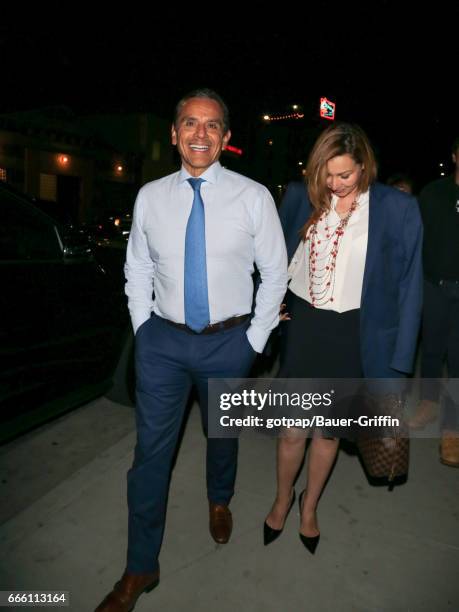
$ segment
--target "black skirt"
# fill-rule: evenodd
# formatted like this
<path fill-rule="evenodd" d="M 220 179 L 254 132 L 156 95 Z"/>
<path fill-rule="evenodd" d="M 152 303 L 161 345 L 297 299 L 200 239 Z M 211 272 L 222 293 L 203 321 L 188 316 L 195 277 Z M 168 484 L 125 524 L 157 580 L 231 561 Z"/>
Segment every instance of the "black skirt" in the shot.
<path fill-rule="evenodd" d="M 286 298 L 287 310 L 291 317 L 290 321 L 281 322 L 280 369 L 278 378 L 362 378 L 360 347 L 360 310 L 356 309 L 342 313 L 313 307 L 305 300 L 288 291 Z"/>
<path fill-rule="evenodd" d="M 333 388 L 337 390 L 333 404 L 328 408 L 321 408 L 314 411 L 337 424 L 336 419 L 348 418 L 360 411 L 361 399 L 359 393 L 362 372 L 360 350 L 360 310 L 356 309 L 342 313 L 312 307 L 308 302 L 289 291 L 286 297 L 287 310 L 292 319 L 281 323 L 280 369 L 278 379 L 314 379 L 303 383 L 299 381 L 285 381 L 285 388 L 290 392 L 310 390 L 323 392 Z M 340 427 L 328 424 L 306 430 L 305 435 L 319 435 L 329 438 L 340 438 L 355 439 L 354 427 Z M 347 382 L 340 379 L 352 379 Z"/>

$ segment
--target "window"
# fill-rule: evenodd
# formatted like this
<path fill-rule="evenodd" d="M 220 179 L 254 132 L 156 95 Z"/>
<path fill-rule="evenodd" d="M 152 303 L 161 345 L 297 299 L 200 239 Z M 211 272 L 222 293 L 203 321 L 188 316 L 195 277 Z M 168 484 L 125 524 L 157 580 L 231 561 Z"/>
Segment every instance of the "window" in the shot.
<path fill-rule="evenodd" d="M 48 201 L 57 202 L 57 179 L 56 175 L 40 173 L 40 199 Z"/>
<path fill-rule="evenodd" d="M 0 168 L 0 181 L 6 182 L 7 180 L 7 170 L 4 168 Z"/>

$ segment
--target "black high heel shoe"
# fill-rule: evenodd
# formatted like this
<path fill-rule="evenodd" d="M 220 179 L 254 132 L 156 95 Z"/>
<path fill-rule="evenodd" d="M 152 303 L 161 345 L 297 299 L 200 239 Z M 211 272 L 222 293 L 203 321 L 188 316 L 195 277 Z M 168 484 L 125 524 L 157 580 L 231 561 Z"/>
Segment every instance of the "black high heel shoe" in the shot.
<path fill-rule="evenodd" d="M 264 544 L 265 546 L 271 543 L 279 537 L 284 529 L 275 529 L 269 526 L 265 520 L 263 528 Z M 293 495 L 284 520 L 284 525 L 285 527 L 285 522 L 291 509 L 294 504 L 296 498 L 296 494 L 293 488 Z"/>
<path fill-rule="evenodd" d="M 299 536 L 301 541 L 307 550 L 312 554 L 314 554 L 319 542 L 320 537 L 320 533 L 316 536 L 311 536 L 313 537 L 303 535 L 300 531 Z M 305 490 L 303 490 L 299 497 L 299 507 L 300 519 L 302 514 L 302 500 Z"/>

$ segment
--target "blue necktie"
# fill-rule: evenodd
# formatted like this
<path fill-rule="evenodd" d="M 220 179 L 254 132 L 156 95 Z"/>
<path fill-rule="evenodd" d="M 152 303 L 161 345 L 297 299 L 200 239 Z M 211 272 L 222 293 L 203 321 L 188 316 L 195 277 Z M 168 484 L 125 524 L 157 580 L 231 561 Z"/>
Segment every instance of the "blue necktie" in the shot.
<path fill-rule="evenodd" d="M 210 319 L 208 296 L 206 255 L 205 232 L 205 217 L 204 206 L 200 192 L 200 185 L 205 180 L 198 178 L 187 179 L 194 191 L 194 195 L 192 208 L 187 225 L 185 241 L 184 287 L 185 324 L 199 334 L 209 323 Z"/>

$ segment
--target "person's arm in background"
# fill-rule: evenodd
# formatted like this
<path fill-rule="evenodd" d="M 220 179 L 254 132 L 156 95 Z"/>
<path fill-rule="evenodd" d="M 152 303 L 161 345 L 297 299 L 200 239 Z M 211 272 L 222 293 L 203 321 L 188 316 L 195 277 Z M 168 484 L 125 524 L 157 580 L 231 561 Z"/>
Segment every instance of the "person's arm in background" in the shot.
<path fill-rule="evenodd" d="M 284 234 L 289 262 L 296 250 L 300 241 L 300 237 L 299 232 L 310 216 L 311 208 L 307 196 L 306 188 L 304 182 L 291 182 L 288 186 L 281 203 L 279 210 L 279 216 Z"/>

